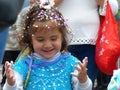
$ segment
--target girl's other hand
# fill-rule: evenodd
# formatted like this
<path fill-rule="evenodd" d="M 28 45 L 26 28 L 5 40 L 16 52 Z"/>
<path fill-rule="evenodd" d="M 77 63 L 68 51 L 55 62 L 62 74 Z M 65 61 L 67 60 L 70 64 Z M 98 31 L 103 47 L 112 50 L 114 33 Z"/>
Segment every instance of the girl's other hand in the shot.
<path fill-rule="evenodd" d="M 86 56 L 81 63 L 81 61 L 78 62 L 78 66 L 75 66 L 75 67 L 78 72 L 78 74 L 72 73 L 73 76 L 77 77 L 80 83 L 85 83 L 87 80 L 87 75 L 88 77 L 87 73 L 87 69 L 86 66 L 87 68 L 88 58 Z"/>
<path fill-rule="evenodd" d="M 13 69 L 12 70 L 13 61 L 10 62 L 6 61 L 5 64 L 5 69 L 7 82 L 10 86 L 13 86 L 15 83 L 15 77 Z"/>

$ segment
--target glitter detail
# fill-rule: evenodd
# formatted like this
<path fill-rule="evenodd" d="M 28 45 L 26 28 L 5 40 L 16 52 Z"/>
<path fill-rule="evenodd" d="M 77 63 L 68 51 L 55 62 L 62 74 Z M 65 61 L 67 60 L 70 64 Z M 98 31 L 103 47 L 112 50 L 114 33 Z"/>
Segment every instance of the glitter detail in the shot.
<path fill-rule="evenodd" d="M 48 66 L 42 67 L 44 66 L 40 66 L 36 68 L 32 68 L 30 76 L 29 81 L 25 90 L 28 90 L 30 88 L 32 90 L 37 90 L 39 87 L 39 90 L 70 90 L 72 89 L 71 82 L 71 72 L 73 72 L 75 68 L 73 67 L 77 65 L 78 60 L 74 57 L 73 58 L 70 54 L 68 57 L 64 56 L 62 56 L 60 60 L 53 64 Z M 23 59 L 18 62 L 14 65 L 14 69 L 23 75 L 23 79 L 25 80 L 26 75 L 26 71 L 28 67 L 26 67 L 26 65 L 25 61 L 28 60 L 29 62 L 29 58 L 28 57 L 24 57 Z M 34 57 L 34 59 L 33 64 L 37 64 L 40 63 L 40 60 L 39 60 Z M 57 66 L 61 66 L 64 68 L 59 67 Z M 20 67 L 19 69 L 17 68 Z"/>

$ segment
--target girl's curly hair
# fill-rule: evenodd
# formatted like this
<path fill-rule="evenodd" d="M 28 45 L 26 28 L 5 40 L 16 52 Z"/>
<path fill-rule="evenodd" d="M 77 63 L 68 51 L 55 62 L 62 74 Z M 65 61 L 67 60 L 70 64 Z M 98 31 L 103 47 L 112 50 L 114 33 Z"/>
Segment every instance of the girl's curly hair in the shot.
<path fill-rule="evenodd" d="M 54 21 L 57 25 L 55 26 L 57 29 L 58 30 L 61 32 L 63 39 L 62 45 L 61 52 L 66 51 L 67 51 L 68 44 L 67 39 L 68 41 L 67 34 L 68 30 L 67 29 L 67 25 L 65 24 L 65 20 L 62 15 L 56 8 L 52 7 L 50 9 L 46 9 L 43 7 L 41 7 L 39 3 L 36 3 L 32 5 L 29 10 L 26 16 L 25 23 L 24 27 L 22 31 L 22 35 L 20 39 L 20 45 L 26 46 L 30 48 L 32 52 L 33 50 L 31 38 L 33 33 L 34 34 L 36 30 L 35 31 L 36 26 L 38 30 L 38 28 L 41 29 L 33 24 L 36 22 L 41 23 L 53 22 Z M 52 24 L 51 26 L 54 24 L 50 23 Z M 46 29 L 48 29 L 47 27 Z"/>

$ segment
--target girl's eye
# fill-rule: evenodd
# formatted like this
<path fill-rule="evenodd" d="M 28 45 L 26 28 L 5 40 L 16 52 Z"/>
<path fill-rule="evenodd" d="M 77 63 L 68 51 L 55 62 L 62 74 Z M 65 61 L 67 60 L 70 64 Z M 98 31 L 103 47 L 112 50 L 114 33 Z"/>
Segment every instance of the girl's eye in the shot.
<path fill-rule="evenodd" d="M 52 41 L 56 41 L 57 39 L 57 37 L 52 37 L 51 39 Z"/>
<path fill-rule="evenodd" d="M 44 39 L 40 38 L 36 40 L 40 42 L 44 41 Z"/>

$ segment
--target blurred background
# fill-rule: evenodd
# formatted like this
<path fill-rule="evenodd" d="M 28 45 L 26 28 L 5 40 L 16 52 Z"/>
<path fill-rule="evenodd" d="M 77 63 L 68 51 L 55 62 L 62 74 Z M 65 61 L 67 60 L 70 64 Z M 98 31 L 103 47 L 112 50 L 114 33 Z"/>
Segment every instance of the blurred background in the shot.
<path fill-rule="evenodd" d="M 119 5 L 119 9 L 118 13 L 115 17 L 118 22 L 118 23 L 119 28 L 118 26 L 119 36 L 120 38 L 120 0 L 118 0 Z M 23 5 L 23 9 L 24 8 L 30 5 L 29 0 L 25 0 Z M 2 64 L 0 64 L 0 83 L 2 79 Z M 118 60 L 119 67 L 120 69 L 120 57 Z M 0 86 L 0 90 L 3 90 L 1 88 Z M 95 87 L 97 84 L 96 82 Z"/>

